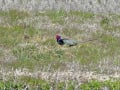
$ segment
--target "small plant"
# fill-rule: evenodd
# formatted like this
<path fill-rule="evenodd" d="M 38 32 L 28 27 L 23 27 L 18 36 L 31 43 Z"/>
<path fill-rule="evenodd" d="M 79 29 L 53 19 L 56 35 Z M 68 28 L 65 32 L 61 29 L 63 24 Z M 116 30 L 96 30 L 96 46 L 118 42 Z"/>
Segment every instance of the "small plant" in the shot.
<path fill-rule="evenodd" d="M 110 23 L 109 25 L 110 21 L 110 19 L 109 19 L 106 17 L 102 19 L 100 23 L 103 28 L 103 29 L 107 30 L 110 26 L 109 27 Z"/>
<path fill-rule="evenodd" d="M 103 18 L 101 22 L 101 24 L 109 24 L 109 19 L 107 18 Z"/>

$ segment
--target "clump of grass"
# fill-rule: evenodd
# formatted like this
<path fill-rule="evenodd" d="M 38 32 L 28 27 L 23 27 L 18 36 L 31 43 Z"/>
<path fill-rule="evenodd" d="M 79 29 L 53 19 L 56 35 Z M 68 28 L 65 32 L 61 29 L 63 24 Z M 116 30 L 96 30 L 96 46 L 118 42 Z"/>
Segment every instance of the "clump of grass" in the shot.
<path fill-rule="evenodd" d="M 5 90 L 16 89 L 22 89 L 22 84 L 14 82 L 8 81 L 0 81 L 0 89 L 2 90 L 7 89 Z"/>
<path fill-rule="evenodd" d="M 44 90 L 49 90 L 50 88 L 50 83 L 44 80 L 40 79 L 38 79 L 30 77 L 22 76 L 24 77 L 20 77 L 19 80 L 24 83 L 27 83 L 30 87 L 32 89 L 36 89 L 36 88 L 38 85 L 40 89 L 41 88 Z"/>
<path fill-rule="evenodd" d="M 110 26 L 109 22 L 110 24 L 110 19 L 106 17 L 102 19 L 100 23 L 103 28 L 103 29 L 108 30 L 108 27 L 110 27 L 109 24 Z"/>
<path fill-rule="evenodd" d="M 120 89 L 119 84 L 120 86 L 120 82 L 118 81 L 112 82 L 114 81 L 109 81 L 101 82 L 94 80 L 92 81 L 88 82 L 90 83 L 83 84 L 81 85 L 81 89 L 84 90 L 94 90 L 92 89 L 96 90 L 101 89 L 105 87 L 108 89 L 113 90 L 119 90 Z"/>

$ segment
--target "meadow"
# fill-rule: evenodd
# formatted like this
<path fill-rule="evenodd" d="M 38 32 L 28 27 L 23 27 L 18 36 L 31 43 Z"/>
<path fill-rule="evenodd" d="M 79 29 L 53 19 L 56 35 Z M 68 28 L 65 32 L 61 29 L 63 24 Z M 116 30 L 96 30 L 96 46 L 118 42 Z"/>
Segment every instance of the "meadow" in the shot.
<path fill-rule="evenodd" d="M 86 12 L 72 11 L 66 12 L 62 10 L 58 11 L 52 11 L 50 10 L 42 12 L 34 12 L 21 11 L 13 9 L 15 10 L 4 11 L 0 11 L 0 90 L 21 90 L 27 86 L 30 90 L 120 90 L 120 48 L 120 15 L 114 14 L 106 14 Z M 64 37 L 68 37 L 81 42 L 91 39 L 97 39 L 91 42 L 81 43 L 77 45 L 73 47 L 63 46 L 58 45 L 56 41 L 55 36 L 57 33 Z"/>

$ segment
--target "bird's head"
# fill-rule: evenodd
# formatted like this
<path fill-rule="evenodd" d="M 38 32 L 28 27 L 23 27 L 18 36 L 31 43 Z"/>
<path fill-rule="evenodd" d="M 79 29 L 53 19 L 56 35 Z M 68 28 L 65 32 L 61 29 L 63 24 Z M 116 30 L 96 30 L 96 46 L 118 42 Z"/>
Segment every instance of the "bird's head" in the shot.
<path fill-rule="evenodd" d="M 56 35 L 56 39 L 59 40 L 61 39 L 61 36 L 57 34 Z"/>

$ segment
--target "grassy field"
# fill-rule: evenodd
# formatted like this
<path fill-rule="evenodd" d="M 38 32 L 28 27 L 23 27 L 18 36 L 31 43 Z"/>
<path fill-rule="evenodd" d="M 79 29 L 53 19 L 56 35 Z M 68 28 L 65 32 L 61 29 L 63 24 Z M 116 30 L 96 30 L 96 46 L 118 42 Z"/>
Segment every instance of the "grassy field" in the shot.
<path fill-rule="evenodd" d="M 0 11 L 0 80 L 1 78 L 0 85 L 1 89 L 9 90 L 8 88 L 13 88 L 17 88 L 20 90 L 26 86 L 32 90 L 41 90 L 40 87 L 43 90 L 75 90 L 120 90 L 120 80 L 119 82 L 120 74 L 120 39 L 119 41 L 120 35 L 120 15 L 110 14 L 95 14 L 87 12 L 82 12 L 72 11 L 68 12 L 62 11 L 51 11 L 32 13 L 24 11 L 11 10 L 9 11 Z M 91 42 L 84 43 L 80 43 L 79 45 L 72 47 L 64 46 L 60 46 L 56 43 L 55 36 L 57 32 L 64 37 L 69 37 L 78 41 L 82 42 L 91 39 L 98 39 Z"/>

